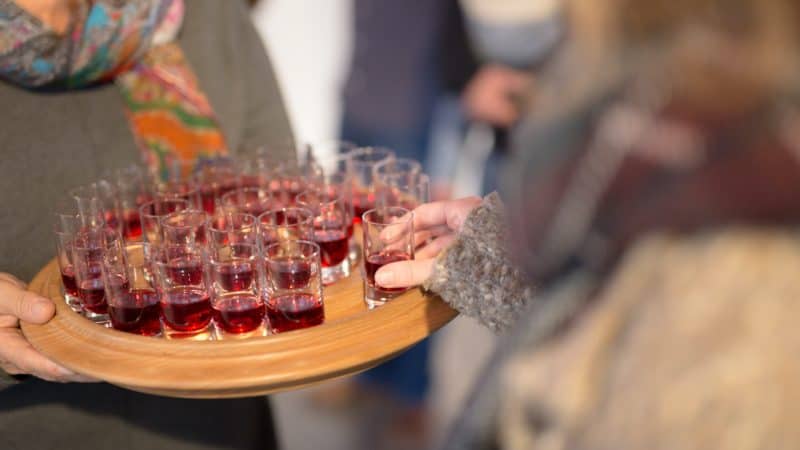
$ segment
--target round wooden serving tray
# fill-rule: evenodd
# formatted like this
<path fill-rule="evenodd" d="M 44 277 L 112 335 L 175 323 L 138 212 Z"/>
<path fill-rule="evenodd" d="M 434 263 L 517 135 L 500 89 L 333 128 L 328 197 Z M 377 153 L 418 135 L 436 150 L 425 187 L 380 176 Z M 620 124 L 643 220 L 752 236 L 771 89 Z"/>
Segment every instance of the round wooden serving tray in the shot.
<path fill-rule="evenodd" d="M 54 300 L 57 306 L 56 316 L 45 325 L 22 324 L 23 333 L 36 349 L 68 368 L 131 390 L 172 397 L 199 398 L 245 397 L 296 389 L 326 380 L 357 373 L 391 358 L 448 323 L 457 313 L 436 297 L 427 296 L 419 289 L 412 290 L 382 307 L 368 311 L 363 301 L 363 288 L 358 266 L 350 277 L 326 288 L 324 294 L 326 320 L 324 324 L 312 328 L 250 339 L 215 341 L 182 341 L 140 336 L 121 332 L 95 324 L 75 313 L 64 302 L 60 292 L 60 275 L 57 263 L 54 259 L 31 281 L 29 289 Z"/>

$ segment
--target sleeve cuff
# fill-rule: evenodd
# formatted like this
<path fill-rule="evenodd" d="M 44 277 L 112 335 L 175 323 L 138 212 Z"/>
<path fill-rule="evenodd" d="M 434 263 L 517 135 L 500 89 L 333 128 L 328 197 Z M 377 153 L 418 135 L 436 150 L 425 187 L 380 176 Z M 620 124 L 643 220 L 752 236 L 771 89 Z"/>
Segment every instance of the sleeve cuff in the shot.
<path fill-rule="evenodd" d="M 495 332 L 500 332 L 510 327 L 535 294 L 520 272 L 513 264 L 506 248 L 507 236 L 507 227 L 504 220 L 504 206 L 497 193 L 492 193 L 485 198 L 482 204 L 470 213 L 454 243 L 438 257 L 431 277 L 425 282 L 424 287 L 440 295 L 447 303 L 464 314 L 475 318 Z"/>

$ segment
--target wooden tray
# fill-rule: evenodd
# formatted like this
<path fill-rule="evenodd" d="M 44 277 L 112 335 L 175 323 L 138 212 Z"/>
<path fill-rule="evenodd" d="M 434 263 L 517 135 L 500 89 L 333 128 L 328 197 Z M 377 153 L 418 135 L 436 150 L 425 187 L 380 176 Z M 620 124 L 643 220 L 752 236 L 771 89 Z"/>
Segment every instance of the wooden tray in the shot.
<path fill-rule="evenodd" d="M 384 306 L 369 311 L 364 304 L 362 282 L 357 266 L 350 277 L 324 289 L 326 322 L 320 326 L 271 336 L 229 341 L 179 341 L 133 335 L 99 326 L 73 312 L 60 295 L 60 274 L 55 258 L 31 281 L 29 289 L 54 300 L 57 306 L 56 316 L 45 325 L 22 324 L 24 334 L 36 349 L 68 368 L 131 390 L 172 397 L 195 398 L 220 398 L 245 397 L 296 389 L 326 380 L 358 373 L 391 358 L 426 337 L 453 319 L 458 314 L 436 297 L 427 296 L 419 289 L 412 290 Z"/>

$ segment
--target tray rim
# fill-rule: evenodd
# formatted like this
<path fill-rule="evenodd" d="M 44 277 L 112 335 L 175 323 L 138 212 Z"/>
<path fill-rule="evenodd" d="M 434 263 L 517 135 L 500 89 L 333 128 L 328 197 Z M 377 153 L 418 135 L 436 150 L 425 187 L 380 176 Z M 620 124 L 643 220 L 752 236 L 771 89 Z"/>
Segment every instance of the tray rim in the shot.
<path fill-rule="evenodd" d="M 458 314 L 437 297 L 424 293 L 419 289 L 411 290 L 396 300 L 373 310 L 365 311 L 311 328 L 277 335 L 240 340 L 206 341 L 182 341 L 151 338 L 125 333 L 93 324 L 71 310 L 61 298 L 58 278 L 54 276 L 58 271 L 57 261 L 53 259 L 41 269 L 30 284 L 28 289 L 55 300 L 56 316 L 45 325 L 22 323 L 23 333 L 36 349 L 68 368 L 124 388 L 152 394 L 186 398 L 228 398 L 252 396 L 302 388 L 324 381 L 358 373 L 395 356 L 447 324 Z M 210 382 L 208 377 L 192 375 L 177 380 L 177 364 L 196 364 L 198 368 L 209 366 L 211 356 L 219 364 L 249 364 L 253 367 L 284 364 L 279 371 L 254 370 L 249 374 L 247 366 L 231 369 L 237 376 Z M 143 369 L 146 376 L 121 373 L 114 367 L 103 366 L 102 361 L 117 360 L 125 366 L 133 363 L 132 346 L 139 358 L 152 358 L 157 367 Z M 88 345 L 94 346 L 90 359 L 66 356 L 64 352 L 76 352 Z M 350 346 L 331 349 L 328 340 L 332 338 L 350 342 Z M 166 379 L 155 374 L 159 370 L 171 373 Z"/>

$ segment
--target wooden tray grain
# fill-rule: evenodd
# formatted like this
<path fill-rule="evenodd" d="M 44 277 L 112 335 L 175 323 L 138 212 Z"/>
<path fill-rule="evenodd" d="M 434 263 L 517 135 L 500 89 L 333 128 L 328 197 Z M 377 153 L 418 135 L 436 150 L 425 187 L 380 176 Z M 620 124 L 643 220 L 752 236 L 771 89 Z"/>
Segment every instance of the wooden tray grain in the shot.
<path fill-rule="evenodd" d="M 252 396 L 296 389 L 326 380 L 357 373 L 387 360 L 428 336 L 454 318 L 456 313 L 439 299 L 416 289 L 375 310 L 368 310 L 364 304 L 362 283 L 358 267 L 350 277 L 325 289 L 325 324 L 316 327 L 270 336 L 228 341 L 179 341 L 137 336 L 96 325 L 72 311 L 64 302 L 60 293 L 60 276 L 57 263 L 54 259 L 31 281 L 29 289 L 53 299 L 57 306 L 56 316 L 45 325 L 22 324 L 23 332 L 36 349 L 66 367 L 128 389 L 165 396 L 189 398 L 227 398 Z"/>

